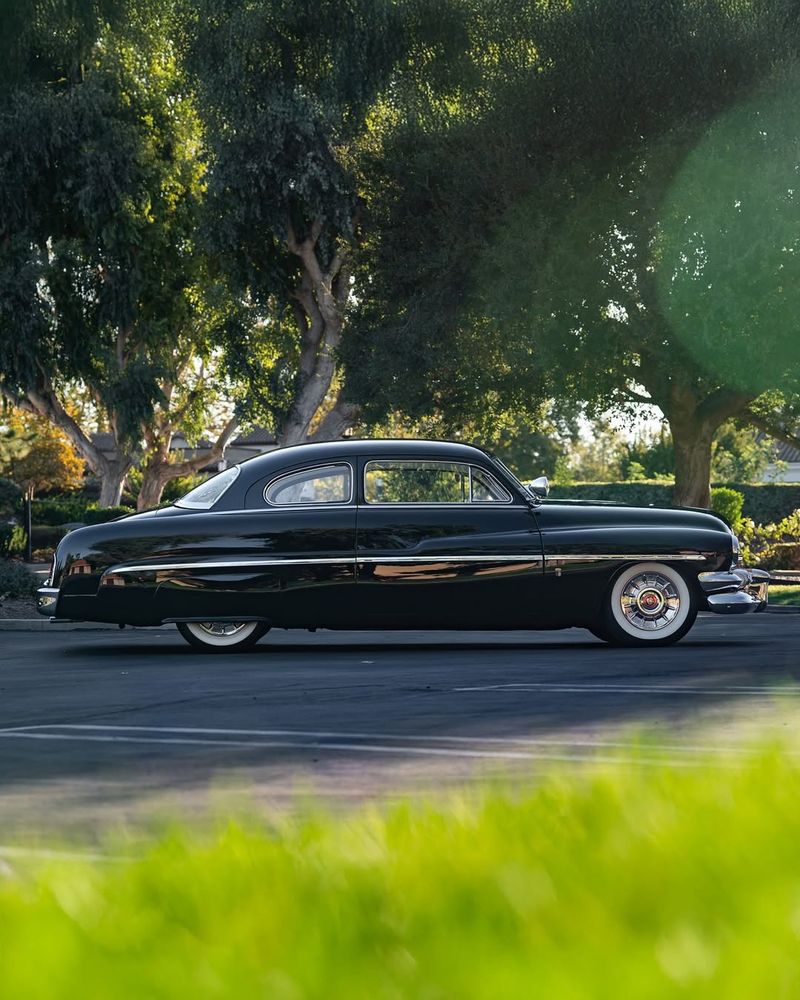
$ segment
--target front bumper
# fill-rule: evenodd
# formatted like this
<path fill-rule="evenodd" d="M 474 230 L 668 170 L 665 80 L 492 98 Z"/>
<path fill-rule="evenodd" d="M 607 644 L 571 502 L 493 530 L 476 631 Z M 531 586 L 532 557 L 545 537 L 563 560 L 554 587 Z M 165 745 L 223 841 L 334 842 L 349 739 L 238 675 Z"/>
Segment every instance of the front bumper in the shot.
<path fill-rule="evenodd" d="M 59 589 L 53 587 L 45 586 L 37 590 L 37 612 L 43 616 L 50 617 L 54 615 L 59 594 Z"/>
<path fill-rule="evenodd" d="M 698 581 L 705 594 L 706 610 L 722 614 L 741 614 L 765 611 L 768 602 L 769 572 L 756 569 L 737 568 L 726 571 L 708 572 L 699 574 Z"/>

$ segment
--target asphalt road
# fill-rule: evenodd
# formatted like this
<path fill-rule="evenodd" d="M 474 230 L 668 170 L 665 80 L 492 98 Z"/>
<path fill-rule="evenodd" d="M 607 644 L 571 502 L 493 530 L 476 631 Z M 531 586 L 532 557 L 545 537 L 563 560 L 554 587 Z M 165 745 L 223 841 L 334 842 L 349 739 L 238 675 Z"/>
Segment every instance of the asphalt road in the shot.
<path fill-rule="evenodd" d="M 745 618 L 701 617 L 689 637 L 675 647 L 642 651 L 610 649 L 580 629 L 548 633 L 270 633 L 254 650 L 240 654 L 206 655 L 189 648 L 172 629 L 43 633 L 0 632 L 0 841 L 77 835 L 93 837 L 112 826 L 148 824 L 155 817 L 197 817 L 256 804 L 284 810 L 309 790 L 336 805 L 462 785 L 488 773 L 516 779 L 547 766 L 584 759 L 630 760 L 632 731 L 646 734 L 645 758 L 667 754 L 676 766 L 692 766 L 712 755 L 748 752 L 764 723 L 792 737 L 800 688 L 800 615 L 764 615 Z"/>

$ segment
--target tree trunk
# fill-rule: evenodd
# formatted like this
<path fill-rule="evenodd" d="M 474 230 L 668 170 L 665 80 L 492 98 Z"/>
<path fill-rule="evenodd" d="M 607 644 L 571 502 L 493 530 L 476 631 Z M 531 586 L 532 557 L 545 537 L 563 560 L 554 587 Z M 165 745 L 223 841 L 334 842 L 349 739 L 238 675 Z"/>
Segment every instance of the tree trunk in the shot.
<path fill-rule="evenodd" d="M 147 466 L 143 471 L 142 482 L 137 501 L 137 511 L 143 511 L 157 507 L 161 502 L 164 489 L 172 477 L 169 466 Z"/>
<path fill-rule="evenodd" d="M 362 410 L 359 405 L 344 401 L 340 394 L 335 404 L 324 417 L 315 431 L 311 436 L 312 441 L 325 441 L 336 440 L 340 438 L 357 424 Z"/>
<path fill-rule="evenodd" d="M 131 467 L 131 462 L 106 462 L 99 468 L 94 470 L 100 477 L 101 485 L 99 503 L 99 507 L 112 507 L 120 505 L 123 491 L 128 473 Z"/>
<path fill-rule="evenodd" d="M 690 420 L 670 421 L 674 447 L 675 469 L 675 485 L 673 493 L 673 501 L 676 505 L 706 508 L 711 507 L 710 483 L 713 435 L 714 431 L 702 422 Z"/>
<path fill-rule="evenodd" d="M 318 251 L 318 242 L 325 222 L 321 218 L 314 221 L 305 239 L 298 240 L 290 217 L 287 221 L 287 245 L 290 252 L 297 256 L 302 266 L 302 277 L 291 298 L 300 336 L 300 354 L 294 399 L 276 435 L 280 446 L 304 443 L 310 436 L 319 441 L 339 437 L 355 421 L 355 407 L 338 401 L 313 435 L 311 428 L 331 389 L 337 370 L 337 352 L 342 340 L 348 303 L 350 295 L 350 268 L 346 254 L 337 253 L 324 269 Z"/>
<path fill-rule="evenodd" d="M 710 482 L 713 441 L 718 430 L 724 422 L 739 413 L 752 402 L 753 395 L 723 387 L 705 393 L 695 384 L 673 380 L 667 398 L 659 403 L 669 422 L 674 448 L 675 472 L 675 486 L 672 500 L 676 505 L 711 508 Z"/>

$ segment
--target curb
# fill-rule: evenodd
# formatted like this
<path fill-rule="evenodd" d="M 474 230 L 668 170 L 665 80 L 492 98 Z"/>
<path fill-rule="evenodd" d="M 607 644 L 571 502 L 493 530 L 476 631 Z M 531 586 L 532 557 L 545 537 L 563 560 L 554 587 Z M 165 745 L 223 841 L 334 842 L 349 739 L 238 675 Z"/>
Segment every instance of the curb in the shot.
<path fill-rule="evenodd" d="M 773 614 L 800 614 L 800 605 L 768 605 L 766 609 L 766 613 Z"/>
<path fill-rule="evenodd" d="M 115 624 L 83 622 L 51 622 L 45 618 L 40 619 L 0 619 L 0 631 L 29 632 L 91 631 L 103 631 L 107 630 L 120 631 L 120 626 Z M 139 630 L 141 627 L 125 626 L 125 630 L 134 629 Z M 154 626 L 150 628 L 164 629 L 168 626 Z"/>

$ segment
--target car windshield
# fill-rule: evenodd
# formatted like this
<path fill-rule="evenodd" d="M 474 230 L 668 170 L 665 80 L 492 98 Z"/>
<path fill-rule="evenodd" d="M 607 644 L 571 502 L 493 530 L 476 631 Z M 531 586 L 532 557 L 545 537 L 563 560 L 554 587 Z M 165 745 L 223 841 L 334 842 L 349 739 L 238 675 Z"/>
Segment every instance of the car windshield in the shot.
<path fill-rule="evenodd" d="M 175 503 L 176 506 L 185 508 L 198 509 L 210 509 L 222 496 L 235 480 L 239 473 L 239 466 L 233 466 L 210 478 L 196 487 Z"/>

